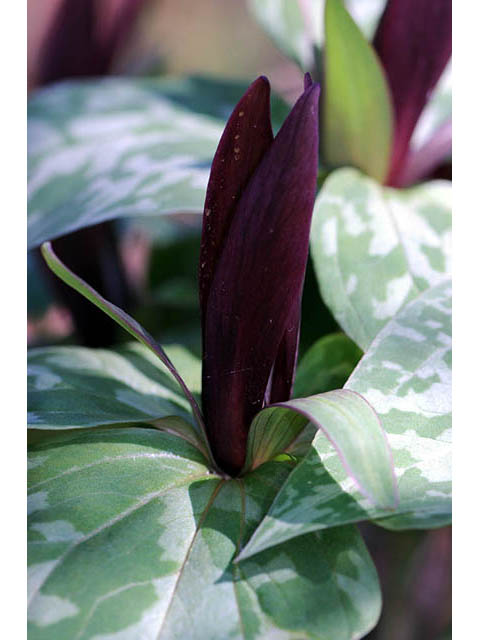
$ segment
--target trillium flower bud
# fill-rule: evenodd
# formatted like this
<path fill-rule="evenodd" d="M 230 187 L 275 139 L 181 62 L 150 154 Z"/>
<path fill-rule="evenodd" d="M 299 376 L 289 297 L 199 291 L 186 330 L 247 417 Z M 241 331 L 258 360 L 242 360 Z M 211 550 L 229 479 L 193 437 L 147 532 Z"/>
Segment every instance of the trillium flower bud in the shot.
<path fill-rule="evenodd" d="M 234 110 L 226 126 L 213 161 L 205 203 L 199 273 L 203 342 L 202 402 L 208 436 L 215 458 L 221 467 L 232 474 L 238 472 L 244 464 L 248 429 L 255 414 L 267 404 L 289 399 L 296 365 L 301 296 L 308 253 L 308 242 L 316 188 L 318 161 L 318 105 L 320 88 L 307 75 L 304 90 L 275 138 L 272 133 L 269 102 L 270 88 L 267 78 L 260 77 L 251 85 Z"/>

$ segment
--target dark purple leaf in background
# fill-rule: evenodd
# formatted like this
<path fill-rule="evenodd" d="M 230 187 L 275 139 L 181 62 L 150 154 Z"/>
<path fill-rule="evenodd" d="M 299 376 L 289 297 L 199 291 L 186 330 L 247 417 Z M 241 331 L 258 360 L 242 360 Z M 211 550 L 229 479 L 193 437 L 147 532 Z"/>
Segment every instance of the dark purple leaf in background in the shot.
<path fill-rule="evenodd" d="M 318 156 L 318 109 L 319 85 L 311 85 L 299 99 L 244 190 L 236 207 L 216 265 L 207 300 L 204 327 L 203 408 L 212 449 L 221 467 L 232 473 L 239 472 L 244 462 L 248 428 L 253 417 L 263 406 L 269 379 L 287 329 L 298 326 L 298 317 L 292 322 L 292 314 L 298 314 L 308 252 L 308 241 L 316 187 Z M 296 340 L 287 339 L 291 348 L 296 349 Z M 242 153 L 253 153 L 245 148 Z"/>
<path fill-rule="evenodd" d="M 36 83 L 40 85 L 51 83 L 64 78 L 104 75 L 110 71 L 113 59 L 120 45 L 124 43 L 145 0 L 62 0 L 45 38 L 38 65 Z"/>
<path fill-rule="evenodd" d="M 394 144 L 389 176 L 387 182 L 393 186 L 397 186 L 408 151 L 410 140 L 416 124 L 433 88 L 436 84 L 451 56 L 452 42 L 452 25 L 451 0 L 389 0 L 378 27 L 374 40 L 374 46 L 380 58 L 387 75 L 392 95 L 395 112 L 395 121 Z"/>

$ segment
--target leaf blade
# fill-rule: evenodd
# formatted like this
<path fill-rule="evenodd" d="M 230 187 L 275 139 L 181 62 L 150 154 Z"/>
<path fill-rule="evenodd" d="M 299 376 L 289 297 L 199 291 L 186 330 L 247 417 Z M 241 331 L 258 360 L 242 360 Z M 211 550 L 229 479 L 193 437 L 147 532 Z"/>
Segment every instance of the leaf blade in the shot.
<path fill-rule="evenodd" d="M 412 300 L 422 291 L 440 282 L 449 274 L 451 267 L 451 183 L 436 181 L 401 191 L 383 187 L 352 169 L 341 169 L 332 174 L 326 181 L 316 201 L 312 225 L 311 248 L 315 271 L 323 298 L 344 331 L 365 351 L 382 328 L 405 304 Z"/>
<path fill-rule="evenodd" d="M 177 382 L 190 405 L 194 416 L 200 437 L 204 440 L 205 447 L 209 450 L 209 446 L 202 415 L 199 407 L 195 399 L 183 380 L 163 349 L 142 326 L 125 312 L 108 301 L 104 298 L 84 281 L 67 268 L 58 258 L 53 251 L 50 242 L 43 244 L 41 248 L 42 254 L 51 270 L 66 283 L 103 311 L 126 331 L 154 353 L 166 367 L 170 373 Z"/>
<path fill-rule="evenodd" d="M 85 227 L 116 218 L 145 218 L 162 215 L 175 217 L 177 213 L 188 212 L 199 219 L 202 212 L 210 165 L 227 117 L 247 87 L 243 82 L 214 79 L 206 76 L 191 76 L 184 78 L 111 78 L 62 82 L 33 93 L 28 104 L 28 247 L 33 248 L 47 241 Z M 272 95 L 272 114 L 276 127 L 289 109 L 281 99 Z"/>
<path fill-rule="evenodd" d="M 322 142 L 324 159 L 332 166 L 355 166 L 381 182 L 386 178 L 389 166 L 393 129 L 393 119 L 391 102 L 387 84 L 381 65 L 372 48 L 339 0 L 325 0 L 325 92 L 322 112 L 323 122 L 323 133 Z"/>
<path fill-rule="evenodd" d="M 321 338 L 312 345 L 300 361 L 296 373 L 294 389 L 294 397 L 304 397 L 329 391 L 342 387 L 355 367 L 361 357 L 362 353 L 352 340 L 342 333 L 334 333 Z"/>
<path fill-rule="evenodd" d="M 450 284 L 445 282 L 430 289 L 404 308 L 381 332 L 360 362 L 345 387 L 364 394 L 381 416 L 393 454 L 399 492 L 399 505 L 394 515 L 368 503 L 349 479 L 326 439 L 317 436 L 309 453 L 295 468 L 273 502 L 271 508 L 243 551 L 244 558 L 287 540 L 320 529 L 373 519 L 380 525 L 390 529 L 433 528 L 448 525 L 451 521 L 451 460 L 450 431 L 451 419 L 449 406 L 451 366 L 450 337 Z M 427 336 L 429 332 L 438 333 L 437 338 L 430 342 L 419 340 L 419 336 Z M 438 374 L 441 384 L 436 393 L 431 392 L 439 382 L 428 371 Z M 403 384 L 403 395 L 397 391 Z"/>
<path fill-rule="evenodd" d="M 393 470 L 392 455 L 379 418 L 368 402 L 359 393 L 344 389 L 305 398 L 297 398 L 263 410 L 257 415 L 252 424 L 249 435 L 249 460 L 253 466 L 258 466 L 267 460 L 284 451 L 295 439 L 308 422 L 312 423 L 320 433 L 315 437 L 314 444 L 322 436 L 327 438 L 333 446 L 347 474 L 354 479 L 361 493 L 367 497 L 371 503 L 388 510 L 394 509 L 398 501 L 396 479 Z M 284 410 L 289 410 L 302 416 L 304 420 L 288 417 Z"/>
<path fill-rule="evenodd" d="M 206 637 L 259 640 L 269 634 L 291 640 L 300 637 L 352 640 L 374 626 L 380 611 L 380 593 L 375 570 L 357 530 L 346 527 L 339 537 L 327 532 L 288 543 L 273 553 L 258 556 L 254 562 L 232 563 L 238 550 L 255 526 L 289 471 L 283 465 L 274 462 L 239 481 L 224 481 L 208 471 L 200 454 L 177 438 L 148 429 L 123 429 L 63 436 L 33 448 L 30 453 L 29 579 L 32 591 L 29 612 L 29 632 L 33 640 L 72 637 L 84 638 L 121 633 L 126 637 L 159 639 L 183 636 L 198 640 Z M 275 595 L 281 575 L 283 596 L 298 603 L 290 616 Z M 183 602 L 188 595 L 189 612 L 186 616 Z M 340 578 L 343 574 L 353 577 L 349 582 Z"/>

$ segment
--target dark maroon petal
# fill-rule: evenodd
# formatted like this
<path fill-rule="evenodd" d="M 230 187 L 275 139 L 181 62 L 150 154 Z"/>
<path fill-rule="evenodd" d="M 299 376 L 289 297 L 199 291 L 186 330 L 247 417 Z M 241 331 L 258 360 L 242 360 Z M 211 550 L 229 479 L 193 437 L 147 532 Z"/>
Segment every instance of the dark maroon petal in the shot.
<path fill-rule="evenodd" d="M 217 460 L 224 469 L 232 473 L 239 472 L 244 462 L 247 434 L 252 418 L 262 408 L 270 375 L 291 317 L 298 308 L 305 272 L 310 226 L 315 196 L 318 161 L 318 109 L 319 85 L 312 85 L 299 99 L 247 185 L 236 208 L 211 284 L 204 326 L 203 404 L 210 441 Z"/>
<path fill-rule="evenodd" d="M 228 121 L 219 143 L 212 165 L 205 203 L 200 256 L 199 281 L 199 290 L 202 319 L 205 317 L 208 295 L 218 259 L 235 210 L 242 192 L 266 151 L 272 143 L 273 137 L 270 116 L 270 86 L 266 77 L 260 77 L 252 83 L 238 103 Z"/>
<path fill-rule="evenodd" d="M 445 162 L 451 152 L 452 146 L 452 121 L 450 118 L 437 128 L 429 140 L 423 146 L 416 150 L 411 150 L 408 154 L 402 169 L 397 178 L 397 186 L 404 187 L 411 185 L 421 180 L 426 179 L 443 163 Z"/>
<path fill-rule="evenodd" d="M 389 0 L 378 27 L 374 40 L 374 45 L 386 72 L 392 94 L 396 119 L 393 150 L 388 183 L 395 186 L 408 150 L 410 139 L 416 124 L 432 90 L 451 56 L 452 38 L 451 0 Z"/>
<path fill-rule="evenodd" d="M 265 404 L 281 402 L 290 399 L 294 381 L 298 352 L 298 347 L 300 327 L 301 297 L 298 302 L 293 308 L 291 315 L 288 321 L 286 329 L 279 347 L 271 377 L 269 397 L 265 399 Z"/>

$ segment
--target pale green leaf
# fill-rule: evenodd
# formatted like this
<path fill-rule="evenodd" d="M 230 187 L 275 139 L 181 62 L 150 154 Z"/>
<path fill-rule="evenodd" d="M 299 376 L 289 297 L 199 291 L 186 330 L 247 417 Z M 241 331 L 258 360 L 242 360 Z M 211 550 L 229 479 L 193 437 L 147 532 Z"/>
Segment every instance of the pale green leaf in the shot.
<path fill-rule="evenodd" d="M 322 337 L 313 344 L 300 361 L 297 367 L 293 397 L 304 397 L 340 388 L 342 387 L 358 362 L 362 354 L 361 350 L 357 347 L 353 341 L 343 334 L 337 333 Z"/>
<path fill-rule="evenodd" d="M 393 529 L 442 527 L 451 521 L 451 475 L 450 416 L 451 377 L 450 284 L 443 283 L 425 292 L 406 307 L 380 332 L 348 381 L 346 387 L 363 394 L 380 416 L 392 450 L 399 491 L 399 503 L 394 515 L 366 501 L 346 472 L 332 446 L 320 435 L 315 438 L 311 451 L 291 474 L 244 552 L 244 557 L 308 532 L 367 519 L 381 519 L 378 524 Z M 375 466 L 378 460 L 371 458 L 369 463 Z"/>
<path fill-rule="evenodd" d="M 382 66 L 373 49 L 361 32 L 340 0 L 327 0 L 325 6 L 325 39 L 324 90 L 322 140 L 324 162 L 334 166 L 355 166 L 381 182 L 385 179 L 389 168 L 393 126 L 393 111 L 388 87 Z"/>
<path fill-rule="evenodd" d="M 144 346 L 132 343 L 114 350 L 92 349 L 81 347 L 47 347 L 28 350 L 28 391 L 29 427 L 45 429 L 70 428 L 82 428 L 100 425 L 143 421 L 175 415 L 191 416 L 190 406 L 162 363 Z"/>
<path fill-rule="evenodd" d="M 394 509 L 398 501 L 396 482 L 393 472 L 391 452 L 380 422 L 375 412 L 362 396 L 349 390 L 337 390 L 305 398 L 294 399 L 263 410 L 253 420 L 248 436 L 246 468 L 254 468 L 291 447 L 301 432 L 310 421 L 320 432 L 313 442 L 314 448 L 318 440 L 325 439 L 331 443 L 346 473 L 352 478 L 359 489 L 373 504 L 381 505 L 385 509 Z"/>
<path fill-rule="evenodd" d="M 311 248 L 315 270 L 323 298 L 344 331 L 365 351 L 382 328 L 405 304 L 418 296 L 420 292 L 440 282 L 450 271 L 451 213 L 451 183 L 439 181 L 423 184 L 403 191 L 384 187 L 353 169 L 336 170 L 326 181 L 316 201 L 311 236 Z"/>
<path fill-rule="evenodd" d="M 130 428 L 77 434 L 65 434 L 32 449 L 29 459 L 29 637 L 33 640 L 122 640 L 187 638 L 191 640 L 262 640 L 269 637 L 281 640 L 351 640 L 364 636 L 376 623 L 380 608 L 380 593 L 375 570 L 357 531 L 349 526 L 334 532 L 315 533 L 286 543 L 246 561 L 234 564 L 235 556 L 256 527 L 288 473 L 288 465 L 272 462 L 242 479 L 227 481 L 209 472 L 200 454 L 181 439 L 149 429 Z"/>
<path fill-rule="evenodd" d="M 324 19 L 323 19 L 325 0 L 249 0 L 248 5 L 254 17 L 283 53 L 298 64 L 303 71 L 311 70 L 314 63 L 315 50 L 323 47 L 324 33 Z M 385 0 L 347 0 L 345 4 L 352 16 L 367 38 L 371 38 L 373 34 L 386 2 Z"/>

